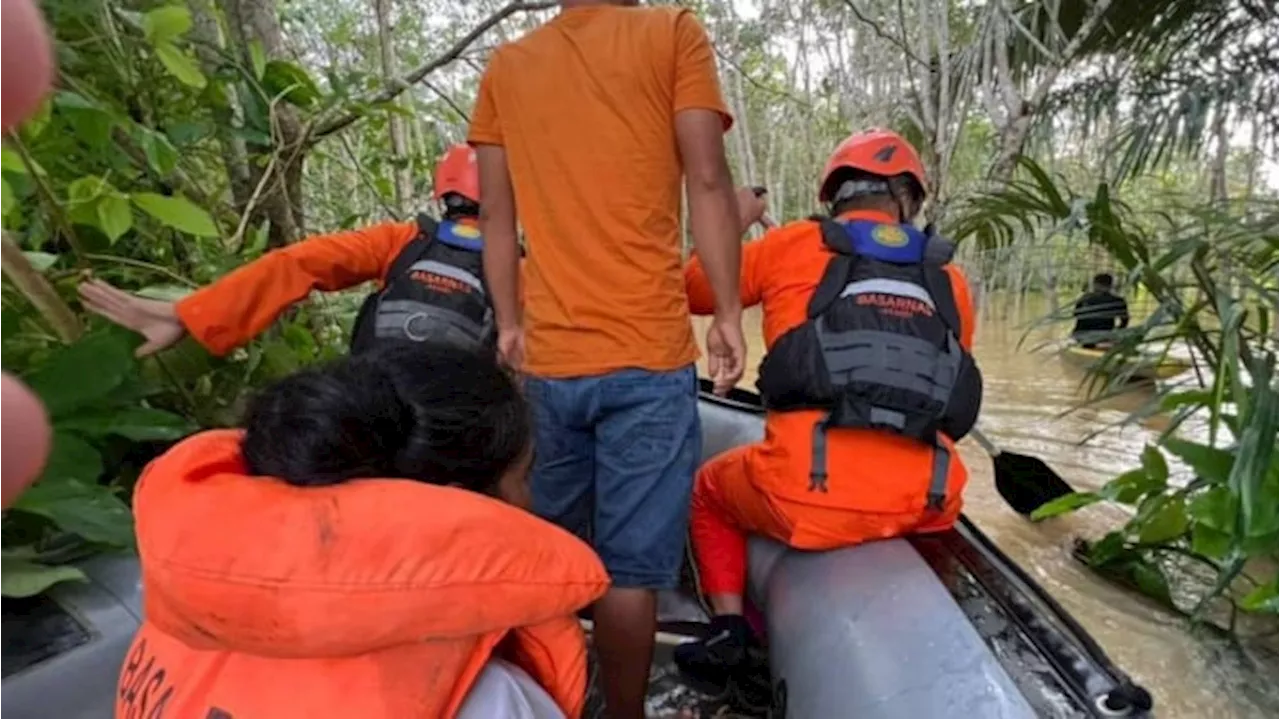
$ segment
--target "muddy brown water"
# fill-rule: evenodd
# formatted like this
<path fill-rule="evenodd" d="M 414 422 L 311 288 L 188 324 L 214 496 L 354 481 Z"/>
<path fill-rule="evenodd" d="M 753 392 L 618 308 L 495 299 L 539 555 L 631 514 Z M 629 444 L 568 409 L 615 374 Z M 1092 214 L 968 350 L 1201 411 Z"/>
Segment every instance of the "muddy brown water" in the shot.
<path fill-rule="evenodd" d="M 1077 619 L 1105 649 L 1113 661 L 1153 693 L 1159 717 L 1276 717 L 1277 671 L 1274 634 L 1241 653 L 1221 640 L 1191 634 L 1184 620 L 1100 579 L 1071 557 L 1072 543 L 1076 537 L 1097 538 L 1126 521 L 1125 509 L 1103 504 L 1038 524 L 1029 523 L 1006 506 L 994 489 L 990 461 L 971 440 L 960 446 L 971 476 L 965 495 L 965 513 Z M 981 427 L 1002 448 L 1043 458 L 1077 490 L 1096 489 L 1118 474 L 1138 466 L 1141 451 L 1167 424 L 1157 416 L 1138 426 L 1108 429 L 1151 400 L 1151 390 L 1140 390 L 1065 414 L 1084 400 L 1083 371 L 1042 347 L 1051 329 L 1027 335 L 1038 308 L 1024 306 L 985 310 L 975 342 L 975 353 L 984 374 L 985 390 Z M 743 323 L 749 346 L 748 370 L 740 386 L 754 391 L 757 366 L 764 352 L 758 308 L 747 310 Z M 706 318 L 693 320 L 700 344 L 705 340 Z"/>

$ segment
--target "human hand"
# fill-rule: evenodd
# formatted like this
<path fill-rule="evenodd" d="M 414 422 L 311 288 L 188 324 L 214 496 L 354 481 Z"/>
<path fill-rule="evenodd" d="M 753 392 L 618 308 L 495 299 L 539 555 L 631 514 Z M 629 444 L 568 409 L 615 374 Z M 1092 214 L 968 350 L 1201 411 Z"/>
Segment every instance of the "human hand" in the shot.
<path fill-rule="evenodd" d="M 741 232 L 745 234 L 753 224 L 765 221 L 766 203 L 765 196 L 767 192 L 761 187 L 739 187 L 735 197 L 737 205 Z"/>
<path fill-rule="evenodd" d="M 745 341 L 741 326 L 741 313 L 727 315 L 716 314 L 707 332 L 706 343 L 708 358 L 708 370 L 713 386 L 713 392 L 719 396 L 725 396 L 741 379 L 745 369 L 746 354 Z"/>
<path fill-rule="evenodd" d="M 125 292 L 101 280 L 89 280 L 78 287 L 79 296 L 86 309 L 116 324 L 142 335 L 145 339 L 144 344 L 135 351 L 136 356 L 145 357 L 174 345 L 187 333 L 176 313 L 175 303 L 148 299 Z"/>
<path fill-rule="evenodd" d="M 524 335 L 522 327 L 517 327 L 499 330 L 497 346 L 498 357 L 500 361 L 514 371 L 521 371 L 524 361 Z"/>

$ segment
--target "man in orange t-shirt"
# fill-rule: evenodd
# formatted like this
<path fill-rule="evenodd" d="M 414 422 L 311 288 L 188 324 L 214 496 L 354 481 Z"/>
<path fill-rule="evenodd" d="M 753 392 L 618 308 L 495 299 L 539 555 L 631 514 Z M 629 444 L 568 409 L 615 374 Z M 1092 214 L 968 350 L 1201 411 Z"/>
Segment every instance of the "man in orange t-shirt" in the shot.
<path fill-rule="evenodd" d="M 537 458 L 532 479 L 535 511 L 590 539 L 611 574 L 613 589 L 594 606 L 595 638 L 610 715 L 624 719 L 642 718 L 656 621 L 656 590 L 676 586 L 684 547 L 693 474 L 700 458 L 694 342 L 683 281 L 680 212 L 682 175 L 686 183 L 694 242 L 709 276 L 715 315 L 707 340 L 712 380 L 725 392 L 740 378 L 745 354 L 737 289 L 741 230 L 722 135 L 732 122 L 721 97 L 712 48 L 696 18 L 686 9 L 623 7 L 635 4 L 563 0 L 560 14 L 542 27 L 496 50 L 482 79 L 468 139 L 477 149 L 484 197 L 485 271 L 493 296 L 501 356 L 527 374 L 526 385 L 535 414 Z M 527 242 L 523 319 L 517 301 L 516 207 Z"/>
<path fill-rule="evenodd" d="M 314 290 L 339 291 L 370 281 L 385 282 L 410 243 L 421 236 L 423 229 L 417 221 L 382 223 L 350 231 L 316 236 L 271 252 L 176 302 L 152 300 L 126 293 L 98 279 L 81 284 L 79 293 L 87 309 L 146 337 L 137 354 L 144 357 L 173 345 L 188 333 L 209 351 L 222 356 L 264 332 L 282 312 Z M 463 244 L 478 252 L 479 181 L 474 149 L 464 144 L 451 147 L 436 166 L 433 195 L 443 205 L 445 222 L 439 224 L 432 240 Z M 379 317 L 376 306 L 369 315 L 363 309 L 355 331 L 358 340 L 373 342 L 373 322 L 384 326 L 390 317 Z M 411 340 L 422 321 L 422 314 L 400 313 L 406 318 L 400 334 Z M 479 306 L 468 310 L 489 311 L 483 289 L 478 287 Z M 404 263 L 402 274 L 423 275 L 415 269 L 420 263 Z M 453 277 L 463 276 L 452 268 L 442 268 Z"/>
<path fill-rule="evenodd" d="M 838 147 L 826 165 L 819 194 L 835 220 L 794 222 L 772 231 L 744 248 L 740 289 L 743 306 L 762 304 L 766 351 L 759 386 L 768 411 L 763 442 L 728 451 L 707 462 L 698 473 L 692 499 L 692 537 L 703 590 L 714 610 L 712 641 L 678 647 L 675 659 L 684 671 L 709 682 L 726 682 L 745 661 L 754 638 L 743 613 L 748 533 L 760 534 L 803 550 L 824 550 L 915 532 L 937 531 L 950 527 L 958 516 L 967 473 L 952 444 L 972 428 L 981 400 L 981 379 L 969 353 L 975 328 L 972 301 L 964 275 L 949 261 L 952 244 L 911 227 L 925 196 L 925 172 L 914 148 L 894 132 L 875 130 L 853 135 Z M 695 257 L 685 270 L 691 310 L 699 314 L 711 310 L 712 297 L 702 262 Z"/>

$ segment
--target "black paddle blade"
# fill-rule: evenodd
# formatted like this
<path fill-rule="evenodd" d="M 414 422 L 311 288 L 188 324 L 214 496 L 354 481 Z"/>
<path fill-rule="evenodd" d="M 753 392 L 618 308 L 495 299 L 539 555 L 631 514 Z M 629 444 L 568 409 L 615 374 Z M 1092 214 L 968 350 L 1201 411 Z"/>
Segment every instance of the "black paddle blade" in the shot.
<path fill-rule="evenodd" d="M 1002 451 L 993 460 L 996 487 L 1000 495 L 1016 511 L 1025 517 L 1044 504 L 1074 492 L 1073 488 L 1069 485 L 1043 461 L 1035 457 Z"/>

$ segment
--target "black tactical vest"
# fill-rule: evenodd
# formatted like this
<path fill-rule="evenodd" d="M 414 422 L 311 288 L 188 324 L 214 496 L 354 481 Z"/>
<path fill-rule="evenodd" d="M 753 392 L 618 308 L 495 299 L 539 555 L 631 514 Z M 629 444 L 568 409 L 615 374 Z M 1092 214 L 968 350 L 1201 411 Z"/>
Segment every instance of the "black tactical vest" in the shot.
<path fill-rule="evenodd" d="M 495 344 L 496 334 L 489 294 L 484 280 L 481 236 L 474 228 L 446 220 L 439 223 L 424 214 L 418 217 L 419 233 L 394 260 L 381 290 L 370 295 L 361 307 L 354 326 L 351 347 L 353 353 L 360 352 L 386 340 L 442 343 L 467 349 L 489 348 Z"/>
<path fill-rule="evenodd" d="M 968 433 L 976 421 L 981 402 L 982 377 L 971 355 L 959 345 L 960 321 L 949 275 L 943 268 L 954 252 L 954 245 L 940 238 L 928 236 L 911 226 L 862 221 L 838 222 L 824 218 L 821 222 L 824 245 L 834 253 L 807 308 L 808 320 L 781 336 L 761 364 L 758 387 L 768 410 L 822 409 L 828 413 L 814 428 L 811 490 L 827 492 L 826 430 L 831 427 L 888 431 L 926 443 L 936 448 L 926 507 L 939 511 L 944 506 L 949 453 L 938 439 L 939 431 L 956 441 Z"/>

